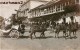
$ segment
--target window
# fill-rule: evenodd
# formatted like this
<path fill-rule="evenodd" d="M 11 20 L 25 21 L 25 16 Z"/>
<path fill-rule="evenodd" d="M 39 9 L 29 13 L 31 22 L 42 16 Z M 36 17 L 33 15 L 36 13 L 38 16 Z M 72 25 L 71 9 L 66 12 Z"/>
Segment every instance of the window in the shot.
<path fill-rule="evenodd" d="M 63 10 L 63 4 L 61 4 L 61 10 Z"/>
<path fill-rule="evenodd" d="M 54 5 L 52 8 L 52 12 L 54 12 Z"/>
<path fill-rule="evenodd" d="M 50 14 L 51 12 L 51 6 L 50 8 Z"/>
<path fill-rule="evenodd" d="M 48 13 L 47 12 L 47 9 L 44 9 L 44 14 Z"/>
<path fill-rule="evenodd" d="M 69 1 L 68 4 L 69 6 Z"/>
<path fill-rule="evenodd" d="M 39 16 L 39 12 L 40 13 L 38 8 L 37 11 L 37 16 Z"/>
<path fill-rule="evenodd" d="M 56 12 L 56 6 L 54 6 L 54 11 L 52 12 Z"/>
<path fill-rule="evenodd" d="M 66 1 L 65 3 L 65 7 L 67 5 Z"/>
<path fill-rule="evenodd" d="M 41 14 L 41 9 L 39 9 L 39 17 Z"/>
<path fill-rule="evenodd" d="M 48 7 L 47 12 L 48 13 L 49 13 L 50 9 Z"/>
<path fill-rule="evenodd" d="M 24 11 L 24 16 L 26 12 L 27 11 Z"/>
<path fill-rule="evenodd" d="M 56 7 L 58 6 L 54 6 L 54 12 L 56 12 Z"/>
<path fill-rule="evenodd" d="M 35 12 L 35 17 L 36 15 L 36 10 Z"/>
<path fill-rule="evenodd" d="M 53 7 L 50 7 L 50 13 L 54 12 L 53 11 Z"/>
<path fill-rule="evenodd" d="M 60 11 L 60 5 L 57 5 L 56 11 Z"/>
<path fill-rule="evenodd" d="M 75 3 L 79 3 L 79 0 L 75 0 Z"/>
<path fill-rule="evenodd" d="M 48 7 L 46 12 L 47 14 L 48 12 Z"/>
<path fill-rule="evenodd" d="M 41 15 L 45 14 L 44 13 L 44 9 L 41 9 Z"/>
<path fill-rule="evenodd" d="M 48 13 L 50 13 L 50 6 L 48 9 Z"/>
<path fill-rule="evenodd" d="M 60 5 L 60 12 L 62 9 L 61 10 L 62 7 L 60 3 Z"/>

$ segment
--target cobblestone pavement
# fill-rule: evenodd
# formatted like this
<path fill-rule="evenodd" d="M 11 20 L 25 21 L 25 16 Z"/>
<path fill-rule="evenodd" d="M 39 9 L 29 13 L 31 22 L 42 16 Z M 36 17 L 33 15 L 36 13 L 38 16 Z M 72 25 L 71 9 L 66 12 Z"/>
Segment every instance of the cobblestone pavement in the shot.
<path fill-rule="evenodd" d="M 54 38 L 54 33 L 49 31 L 46 31 L 45 34 L 46 34 L 46 38 L 38 38 L 40 34 L 41 33 L 36 33 L 37 38 L 32 39 L 32 40 L 29 38 L 28 37 L 29 33 L 27 32 L 23 35 L 26 35 L 22 38 L 18 38 L 20 39 L 5 37 L 7 38 L 3 37 L 4 38 L 0 37 L 0 50 L 80 50 L 80 31 L 77 32 L 77 38 L 76 39 L 74 38 L 70 39 L 66 39 L 62 37 L 58 39 L 59 38 Z M 62 36 L 62 33 L 60 33 L 60 36 Z"/>

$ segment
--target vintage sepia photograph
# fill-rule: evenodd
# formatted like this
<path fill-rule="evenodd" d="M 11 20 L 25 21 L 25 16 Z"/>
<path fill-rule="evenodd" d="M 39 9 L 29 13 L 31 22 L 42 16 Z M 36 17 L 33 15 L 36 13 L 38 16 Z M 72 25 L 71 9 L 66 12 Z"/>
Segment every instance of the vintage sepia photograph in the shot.
<path fill-rule="evenodd" d="M 0 50 L 80 50 L 80 0 L 0 0 Z"/>

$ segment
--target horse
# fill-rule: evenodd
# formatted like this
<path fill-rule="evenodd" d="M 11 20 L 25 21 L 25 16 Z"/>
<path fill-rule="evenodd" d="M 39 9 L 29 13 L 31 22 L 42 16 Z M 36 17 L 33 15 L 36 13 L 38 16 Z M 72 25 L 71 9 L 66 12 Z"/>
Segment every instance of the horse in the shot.
<path fill-rule="evenodd" d="M 47 29 L 43 26 L 35 25 L 30 28 L 30 34 L 31 32 L 30 36 L 31 40 L 32 38 L 33 33 L 36 38 L 35 32 L 36 33 L 37 32 L 41 32 L 40 38 L 41 37 L 45 37 L 44 31 L 45 32 Z"/>
<path fill-rule="evenodd" d="M 70 39 L 71 37 L 71 33 L 73 33 L 73 36 L 76 37 L 76 33 L 78 30 L 78 23 L 76 21 L 75 23 L 71 22 L 70 24 L 69 22 L 69 30 L 68 28 Z"/>
<path fill-rule="evenodd" d="M 60 25 L 58 22 L 55 28 L 55 39 L 56 37 L 59 38 L 59 34 L 61 30 L 63 33 L 63 37 L 65 37 L 66 39 L 67 33 L 67 27 L 66 23 L 61 23 Z"/>

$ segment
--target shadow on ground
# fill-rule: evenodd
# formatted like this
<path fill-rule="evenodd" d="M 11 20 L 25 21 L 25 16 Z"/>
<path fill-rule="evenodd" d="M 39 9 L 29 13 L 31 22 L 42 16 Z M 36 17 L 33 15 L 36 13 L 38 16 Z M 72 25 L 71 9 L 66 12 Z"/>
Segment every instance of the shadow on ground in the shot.
<path fill-rule="evenodd" d="M 33 39 L 45 39 L 53 38 L 57 39 L 53 36 L 47 36 L 45 37 L 33 37 Z M 66 38 L 62 36 L 59 36 L 58 40 L 59 39 L 63 39 L 61 38 L 70 39 L 76 39 L 78 37 L 73 37 L 69 38 L 71 37 L 66 37 Z M 31 37 L 28 36 L 21 36 L 17 39 L 22 39 L 27 38 L 27 39 Z M 9 36 L 0 36 L 0 38 L 12 38 Z"/>

